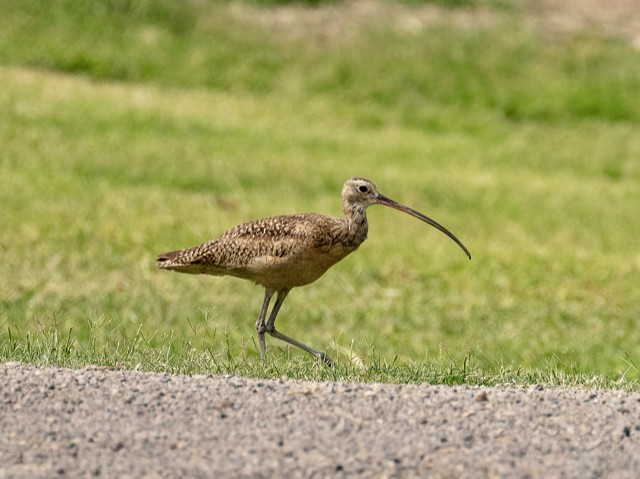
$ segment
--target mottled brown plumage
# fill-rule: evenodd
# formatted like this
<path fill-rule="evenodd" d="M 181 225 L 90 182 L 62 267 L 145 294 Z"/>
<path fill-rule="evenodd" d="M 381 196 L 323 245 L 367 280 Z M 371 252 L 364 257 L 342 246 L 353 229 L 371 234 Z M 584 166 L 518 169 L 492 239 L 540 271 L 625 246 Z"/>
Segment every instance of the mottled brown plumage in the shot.
<path fill-rule="evenodd" d="M 368 228 L 366 208 L 374 204 L 381 204 L 401 210 L 430 224 L 451 237 L 465 252 L 470 258 L 469 252 L 455 236 L 439 224 L 418 212 L 384 197 L 372 182 L 363 178 L 353 177 L 346 182 L 342 191 L 342 202 L 345 218 L 340 218 L 312 213 L 270 217 L 242 224 L 226 232 L 216 239 L 192 248 L 168 252 L 157 256 L 159 268 L 193 274 L 227 275 L 254 281 L 265 288 L 265 296 L 261 312 L 256 324 L 262 361 L 266 361 L 265 332 L 300 348 L 331 364 L 331 359 L 327 355 L 277 331 L 274 325 L 280 307 L 289 291 L 294 287 L 306 285 L 318 279 L 333 265 L 358 248 L 367 238 Z M 277 298 L 268 320 L 264 322 L 271 298 L 276 292 Z"/>
<path fill-rule="evenodd" d="M 167 253 L 158 257 L 162 268 L 186 273 L 220 275 L 228 275 L 251 280 L 269 289 L 277 290 L 308 284 L 316 280 L 331 266 L 357 248 L 363 239 L 350 238 L 345 232 L 348 228 L 346 220 L 317 214 L 299 214 L 295 215 L 265 218 L 240 225 L 226 232 L 218 238 L 190 249 Z"/>

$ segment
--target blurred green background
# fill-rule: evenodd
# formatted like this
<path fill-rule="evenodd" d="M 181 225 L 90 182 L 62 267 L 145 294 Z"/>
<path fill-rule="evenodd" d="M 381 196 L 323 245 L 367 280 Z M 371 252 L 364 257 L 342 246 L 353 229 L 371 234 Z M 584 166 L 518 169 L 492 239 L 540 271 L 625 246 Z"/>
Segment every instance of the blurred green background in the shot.
<path fill-rule="evenodd" d="M 44 364 L 89 364 L 207 372 L 210 364 L 259 363 L 253 328 L 264 294 L 259 287 L 236 279 L 184 276 L 155 270 L 156 253 L 201 243 L 244 221 L 264 216 L 309 211 L 340 215 L 340 190 L 346 178 L 356 175 L 372 178 L 384 194 L 425 213 L 451 229 L 472 251 L 470 263 L 448 238 L 407 216 L 382 208 L 369 209 L 370 240 L 316 283 L 291 293 L 278 320 L 279 329 L 350 364 L 471 364 L 488 374 L 506 368 L 602 376 L 617 381 L 638 381 L 640 357 L 640 48 L 626 30 L 570 17 L 571 10 L 554 11 L 553 2 L 478 1 L 396 2 L 370 1 L 332 2 L 116 0 L 0 1 L 0 324 L 0 357 Z M 296 358 L 307 370 L 314 362 L 269 337 L 270 354 L 278 365 Z"/>

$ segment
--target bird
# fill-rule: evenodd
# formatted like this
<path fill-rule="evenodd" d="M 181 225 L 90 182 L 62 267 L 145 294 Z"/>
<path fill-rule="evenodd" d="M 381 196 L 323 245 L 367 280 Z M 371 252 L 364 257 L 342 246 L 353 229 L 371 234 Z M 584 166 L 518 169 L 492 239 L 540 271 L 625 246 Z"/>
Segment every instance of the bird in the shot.
<path fill-rule="evenodd" d="M 383 205 L 406 213 L 434 227 L 452 239 L 471 260 L 471 253 L 456 236 L 439 223 L 417 211 L 382 195 L 372 181 L 361 177 L 352 177 L 345 182 L 341 192 L 344 217 L 337 217 L 314 213 L 307 213 L 267 217 L 243 223 L 225 232 L 217 238 L 191 248 L 168 251 L 157 256 L 157 264 L 160 269 L 183 273 L 233 277 L 250 280 L 264 287 L 265 293 L 259 316 L 255 324 L 262 363 L 266 365 L 266 352 L 265 333 L 308 352 L 327 365 L 332 365 L 334 361 L 325 353 L 317 350 L 277 330 L 275 326 L 276 318 L 284 301 L 291 289 L 312 283 L 318 279 L 332 266 L 359 248 L 368 236 L 367 206 Z M 274 294 L 276 298 L 270 313 L 269 306 Z"/>

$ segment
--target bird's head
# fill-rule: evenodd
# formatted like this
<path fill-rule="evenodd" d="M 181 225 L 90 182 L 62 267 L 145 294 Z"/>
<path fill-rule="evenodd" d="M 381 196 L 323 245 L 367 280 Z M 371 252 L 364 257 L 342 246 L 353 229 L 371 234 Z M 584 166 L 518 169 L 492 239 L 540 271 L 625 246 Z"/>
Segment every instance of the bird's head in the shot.
<path fill-rule="evenodd" d="M 378 198 L 380 195 L 375 184 L 371 181 L 367 179 L 359 177 L 353 177 L 348 180 L 345 183 L 342 190 L 342 200 L 345 205 L 357 205 L 365 208 L 371 205 L 378 203 Z"/>

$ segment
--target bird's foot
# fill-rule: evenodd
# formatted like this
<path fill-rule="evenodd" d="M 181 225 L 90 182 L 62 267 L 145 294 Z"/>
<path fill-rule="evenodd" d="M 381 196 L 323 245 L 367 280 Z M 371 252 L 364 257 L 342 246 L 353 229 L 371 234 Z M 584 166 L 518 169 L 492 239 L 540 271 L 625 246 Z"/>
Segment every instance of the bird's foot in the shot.
<path fill-rule="evenodd" d="M 324 364 L 330 367 L 333 367 L 334 363 L 332 359 L 325 353 L 323 352 L 319 352 L 317 356 Z"/>

